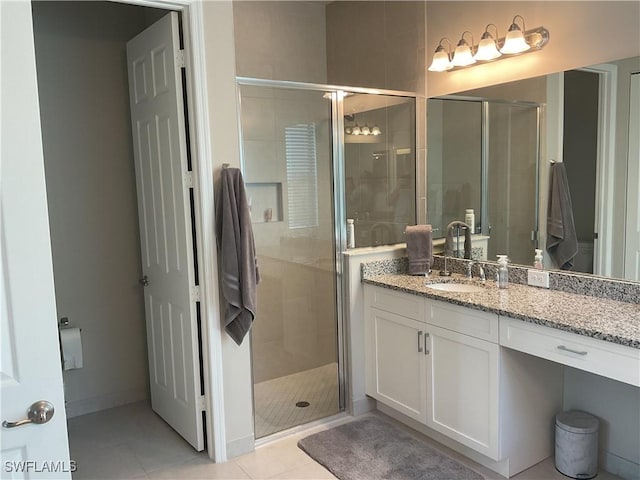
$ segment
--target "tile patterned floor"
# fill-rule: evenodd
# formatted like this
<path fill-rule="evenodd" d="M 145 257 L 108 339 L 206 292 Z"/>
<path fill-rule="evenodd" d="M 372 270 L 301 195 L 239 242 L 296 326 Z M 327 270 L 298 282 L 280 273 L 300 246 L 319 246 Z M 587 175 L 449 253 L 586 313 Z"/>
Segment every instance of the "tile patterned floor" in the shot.
<path fill-rule="evenodd" d="M 196 452 L 155 414 L 146 403 L 136 403 L 75 418 L 69 420 L 69 432 L 71 456 L 77 463 L 78 471 L 73 474 L 73 479 L 198 479 L 226 480 L 245 479 L 313 479 L 320 480 L 336 478 L 297 447 L 297 442 L 300 438 L 351 420 L 348 416 L 332 422 L 294 433 L 256 448 L 255 452 L 235 458 L 225 463 L 217 464 L 210 462 L 206 454 Z M 552 459 L 548 459 L 512 478 L 516 480 L 564 480 L 568 478 L 555 471 Z M 486 480 L 504 480 L 503 478 L 437 443 L 426 438 L 427 442 L 485 476 Z M 618 478 L 609 474 L 599 473 L 597 480 L 614 480 Z"/>
<path fill-rule="evenodd" d="M 336 363 L 331 363 L 317 368 L 255 384 L 254 389 L 255 407 L 256 411 L 255 424 L 256 438 L 260 438 L 289 428 L 333 415 L 339 412 L 338 374 Z M 295 405 L 300 401 L 308 402 L 309 406 L 302 408 Z"/>

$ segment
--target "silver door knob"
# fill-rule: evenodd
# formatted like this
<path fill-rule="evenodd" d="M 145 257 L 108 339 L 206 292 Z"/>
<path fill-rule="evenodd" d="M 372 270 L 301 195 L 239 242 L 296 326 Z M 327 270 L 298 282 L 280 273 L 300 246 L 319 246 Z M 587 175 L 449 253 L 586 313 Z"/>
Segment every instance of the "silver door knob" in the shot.
<path fill-rule="evenodd" d="M 143 277 L 139 279 L 139 284 L 145 287 L 149 285 L 149 280 L 147 275 L 144 275 Z"/>
<path fill-rule="evenodd" d="M 43 424 L 48 422 L 54 415 L 54 406 L 48 401 L 43 400 L 34 403 L 30 406 L 27 412 L 27 419 L 25 419 L 14 422 L 3 421 L 1 425 L 5 428 L 12 428 L 31 423 L 38 424 Z"/>

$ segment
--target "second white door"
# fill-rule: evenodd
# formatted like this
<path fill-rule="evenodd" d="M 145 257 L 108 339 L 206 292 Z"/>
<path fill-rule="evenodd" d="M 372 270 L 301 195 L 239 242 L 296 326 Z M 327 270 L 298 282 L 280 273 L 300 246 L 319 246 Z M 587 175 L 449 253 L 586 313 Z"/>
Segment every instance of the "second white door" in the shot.
<path fill-rule="evenodd" d="M 204 446 L 196 302 L 194 296 L 195 282 L 189 190 L 187 186 L 188 168 L 181 69 L 178 14 L 171 12 L 127 43 L 127 54 L 141 244 L 150 382 L 152 409 L 198 450 L 203 450 Z"/>

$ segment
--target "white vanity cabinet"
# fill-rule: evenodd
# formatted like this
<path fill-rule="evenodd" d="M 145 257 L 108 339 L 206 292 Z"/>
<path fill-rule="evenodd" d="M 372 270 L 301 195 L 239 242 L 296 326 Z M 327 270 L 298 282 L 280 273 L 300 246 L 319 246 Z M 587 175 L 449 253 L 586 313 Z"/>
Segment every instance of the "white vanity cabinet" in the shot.
<path fill-rule="evenodd" d="M 422 297 L 367 285 L 365 289 L 365 331 L 366 345 L 365 350 L 367 370 L 366 389 L 367 394 L 405 415 L 426 425 L 493 459 L 498 459 L 498 375 L 499 371 L 498 326 L 498 315 L 481 312 L 471 314 L 464 308 L 428 300 Z"/>
<path fill-rule="evenodd" d="M 495 460 L 499 460 L 498 414 L 499 398 L 498 394 L 499 348 L 497 344 L 431 325 L 427 325 L 430 352 L 427 356 L 427 425 L 437 431 Z"/>
<path fill-rule="evenodd" d="M 426 360 L 424 352 L 425 342 L 424 306 L 424 301 L 420 297 L 384 289 L 367 286 L 365 290 L 365 304 L 368 305 L 365 315 L 365 339 L 366 393 L 407 416 L 422 423 L 426 423 Z"/>
<path fill-rule="evenodd" d="M 553 451 L 553 416 L 562 409 L 562 371 L 557 364 L 499 347 L 499 315 L 368 284 L 364 289 L 366 393 L 377 400 L 380 410 L 455 449 L 506 477 L 510 477 L 551 455 Z"/>

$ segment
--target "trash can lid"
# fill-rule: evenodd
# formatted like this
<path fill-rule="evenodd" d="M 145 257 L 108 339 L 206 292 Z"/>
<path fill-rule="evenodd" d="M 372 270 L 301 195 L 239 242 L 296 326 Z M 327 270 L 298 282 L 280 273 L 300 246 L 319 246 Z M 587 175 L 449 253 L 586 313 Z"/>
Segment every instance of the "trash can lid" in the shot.
<path fill-rule="evenodd" d="M 563 429 L 572 433 L 585 434 L 592 433 L 598 431 L 599 423 L 598 418 L 585 412 L 577 411 L 568 411 L 566 412 L 562 412 L 556 415 L 556 425 Z"/>

